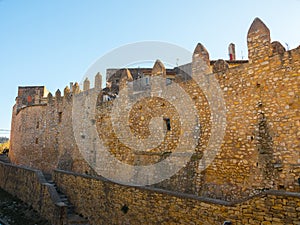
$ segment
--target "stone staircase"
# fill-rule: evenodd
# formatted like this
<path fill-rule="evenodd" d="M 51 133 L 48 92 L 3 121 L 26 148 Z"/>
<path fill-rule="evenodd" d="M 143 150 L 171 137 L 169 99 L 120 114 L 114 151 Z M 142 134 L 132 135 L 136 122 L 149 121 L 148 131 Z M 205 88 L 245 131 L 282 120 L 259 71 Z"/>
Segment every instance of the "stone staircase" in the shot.
<path fill-rule="evenodd" d="M 64 202 L 67 206 L 67 215 L 68 225 L 89 225 L 89 224 L 88 220 L 77 214 L 74 209 L 75 208 L 74 205 L 72 205 L 65 194 L 61 192 L 53 180 L 51 174 L 45 174 L 44 172 L 44 176 L 48 183 L 52 185 L 56 190 L 62 202 Z"/>

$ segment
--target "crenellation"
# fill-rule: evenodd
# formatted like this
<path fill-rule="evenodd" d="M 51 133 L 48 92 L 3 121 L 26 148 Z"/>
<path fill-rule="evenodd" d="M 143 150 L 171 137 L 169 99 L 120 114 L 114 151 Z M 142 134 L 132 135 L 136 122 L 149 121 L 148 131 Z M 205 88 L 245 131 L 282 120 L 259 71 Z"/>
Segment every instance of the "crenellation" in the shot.
<path fill-rule="evenodd" d="M 53 96 L 51 92 L 49 92 L 47 98 L 48 103 L 51 104 L 53 103 Z"/>
<path fill-rule="evenodd" d="M 83 91 L 86 91 L 90 89 L 90 82 L 88 78 L 87 77 L 84 81 L 83 87 Z"/>
<path fill-rule="evenodd" d="M 64 98 L 68 96 L 71 92 L 69 87 L 67 85 L 64 89 Z"/>
<path fill-rule="evenodd" d="M 193 55 L 192 62 L 192 72 L 193 74 L 195 70 L 197 70 L 197 74 L 198 73 L 210 74 L 212 71 L 210 65 L 210 61 L 209 54 L 205 47 L 200 43 L 198 43 L 195 48 Z"/>
<path fill-rule="evenodd" d="M 75 83 L 72 87 L 72 93 L 77 94 L 79 94 L 81 90 L 80 91 L 80 87 L 78 83 L 79 82 L 75 82 Z"/>
<path fill-rule="evenodd" d="M 56 100 L 60 100 L 62 96 L 61 97 L 61 92 L 58 88 L 56 92 L 55 91 L 55 96 Z"/>
<path fill-rule="evenodd" d="M 258 18 L 255 18 L 249 29 L 247 36 L 248 53 L 249 63 L 255 63 L 265 61 L 267 61 L 269 56 L 272 54 L 271 40 L 270 35 L 270 31 L 266 25 Z"/>
<path fill-rule="evenodd" d="M 164 65 L 161 61 L 157 59 L 152 69 L 151 75 L 154 76 L 159 76 L 166 77 L 166 69 Z"/>
<path fill-rule="evenodd" d="M 141 100 L 131 109 L 129 121 L 133 133 L 143 139 L 149 135 L 149 124 L 152 117 L 159 115 L 164 125 L 164 130 L 167 134 L 161 145 L 153 149 L 135 152 L 120 141 L 113 130 L 110 118 L 113 108 L 113 102 L 119 95 L 121 90 L 127 86 L 136 95 L 142 90 L 151 89 L 151 76 L 161 75 L 166 81 L 165 86 L 174 82 L 184 90 L 195 105 L 201 126 L 200 137 L 190 162 L 172 177 L 153 186 L 170 190 L 225 200 L 238 200 L 253 196 L 267 189 L 291 191 L 299 191 L 298 180 L 300 176 L 299 148 L 300 142 L 299 123 L 300 95 L 299 91 L 300 57 L 300 47 L 286 51 L 282 44 L 273 40 L 271 44 L 270 31 L 260 19 L 256 18 L 251 25 L 247 37 L 249 60 L 236 60 L 234 56 L 234 43 L 230 44 L 230 60 L 210 60 L 208 51 L 201 43 L 197 44 L 190 63 L 168 70 L 159 59 L 154 63 L 153 68 L 130 68 L 108 69 L 107 86 L 102 89 L 102 77 L 100 73 L 96 74 L 94 87 L 99 93 L 97 102 L 95 123 L 99 136 L 109 148 L 110 153 L 120 160 L 131 165 L 146 165 L 158 162 L 167 158 L 179 142 L 180 126 L 180 116 L 169 102 L 159 98 Z M 94 171 L 82 157 L 75 141 L 72 124 L 72 111 L 74 96 L 84 96 L 91 89 L 88 77 L 84 82 L 82 93 L 77 82 L 66 87 L 63 97 L 58 89 L 54 97 L 46 92 L 45 87 L 19 87 L 16 104 L 13 109 L 11 147 L 11 160 L 16 163 L 30 166 L 50 172 L 55 168 L 96 175 Z M 211 164 L 203 172 L 199 168 L 199 162 L 212 134 L 211 126 L 213 121 L 210 109 L 210 100 L 219 101 L 214 95 L 206 96 L 193 77 L 199 78 L 200 81 L 209 82 L 215 78 L 223 95 L 226 108 L 226 130 L 220 150 Z M 121 126 L 122 120 L 117 126 Z"/>
<path fill-rule="evenodd" d="M 95 77 L 95 81 L 94 85 L 95 89 L 100 90 L 102 89 L 102 75 L 98 72 Z"/>
<path fill-rule="evenodd" d="M 271 44 L 272 47 L 272 51 L 273 55 L 277 54 L 282 55 L 286 52 L 286 50 L 281 43 L 277 41 L 273 41 Z"/>

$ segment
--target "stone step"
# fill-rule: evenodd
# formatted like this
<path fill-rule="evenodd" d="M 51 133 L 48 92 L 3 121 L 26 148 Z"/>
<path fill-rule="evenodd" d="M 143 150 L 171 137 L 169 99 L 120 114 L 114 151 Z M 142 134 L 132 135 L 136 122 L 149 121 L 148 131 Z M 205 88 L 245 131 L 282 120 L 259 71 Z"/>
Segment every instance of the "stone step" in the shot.
<path fill-rule="evenodd" d="M 77 225 L 88 225 L 88 221 L 84 218 L 78 215 L 74 214 L 70 215 L 68 215 L 68 224 Z"/>
<path fill-rule="evenodd" d="M 52 186 L 56 186 L 55 182 L 53 181 L 47 181 L 48 183 L 54 185 Z"/>
<path fill-rule="evenodd" d="M 67 205 L 69 205 L 69 203 L 68 199 L 61 199 L 61 201 L 65 203 Z"/>
<path fill-rule="evenodd" d="M 67 206 L 67 210 L 68 224 L 73 225 L 89 225 L 88 221 L 84 218 L 80 216 L 75 213 L 75 207 L 69 202 L 68 198 L 65 194 L 61 192 L 53 180 L 51 174 L 44 174 L 44 176 L 48 183 L 52 185 L 56 190 L 62 202 L 66 204 Z"/>
<path fill-rule="evenodd" d="M 59 194 L 61 201 L 65 203 L 67 206 L 67 213 L 70 214 L 74 214 L 75 208 L 69 201 L 66 195 L 62 194 Z"/>
<path fill-rule="evenodd" d="M 63 200 L 65 200 L 63 199 L 67 200 L 67 197 L 65 196 L 60 196 L 59 194 L 60 199 Z"/>
<path fill-rule="evenodd" d="M 61 197 L 59 198 L 66 198 L 67 196 L 65 194 L 61 193 L 57 194 Z"/>
<path fill-rule="evenodd" d="M 52 181 L 53 182 L 52 178 L 52 174 L 47 173 L 43 173 L 44 176 L 47 181 L 47 182 Z"/>
<path fill-rule="evenodd" d="M 72 208 L 73 207 L 67 209 L 67 214 L 71 214 L 69 215 L 74 214 L 75 214 L 74 211 L 74 207 Z"/>

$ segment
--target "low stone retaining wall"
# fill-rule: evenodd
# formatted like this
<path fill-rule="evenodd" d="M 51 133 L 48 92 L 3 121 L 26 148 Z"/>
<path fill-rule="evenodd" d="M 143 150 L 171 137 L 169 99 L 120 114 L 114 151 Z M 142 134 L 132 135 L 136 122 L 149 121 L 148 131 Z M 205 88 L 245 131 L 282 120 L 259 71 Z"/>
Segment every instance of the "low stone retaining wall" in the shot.
<path fill-rule="evenodd" d="M 229 202 L 168 191 L 153 188 L 137 187 L 132 187 L 118 184 L 102 179 L 96 179 L 88 176 L 57 170 L 54 173 L 54 179 L 57 184 L 68 197 L 71 202 L 76 206 L 76 211 L 89 219 L 90 224 L 169 224 L 197 224 L 211 225 L 216 224 L 221 225 L 226 221 L 230 221 L 234 224 L 260 224 L 267 225 L 271 224 L 275 225 L 286 224 L 300 225 L 300 193 L 285 192 L 277 191 L 267 191 L 261 194 L 239 202 Z"/>
<path fill-rule="evenodd" d="M 48 220 L 53 224 L 62 225 L 66 224 L 67 209 L 65 204 L 61 201 L 54 187 L 47 183 L 41 171 L 36 170 L 1 162 L 0 163 L 0 187 L 4 190 L 10 193 L 33 207 L 40 215 Z"/>
<path fill-rule="evenodd" d="M 84 175 L 64 171 L 56 170 L 53 175 L 54 179 L 58 186 L 68 197 L 71 203 L 75 205 L 75 210 L 79 213 L 88 218 L 90 224 L 186 224 L 196 224 L 211 225 L 216 224 L 221 225 L 225 221 L 231 221 L 232 224 L 253 224 L 274 225 L 287 224 L 300 225 L 300 193 L 277 191 L 267 191 L 261 194 L 239 202 L 229 202 L 170 191 L 147 187 L 134 187 L 117 184 L 101 178 L 94 178 Z M 66 208 L 60 200 L 54 187 L 48 184 L 40 171 L 35 170 L 0 162 L 0 187 L 32 206 L 36 210 L 53 224 L 66 224 Z"/>

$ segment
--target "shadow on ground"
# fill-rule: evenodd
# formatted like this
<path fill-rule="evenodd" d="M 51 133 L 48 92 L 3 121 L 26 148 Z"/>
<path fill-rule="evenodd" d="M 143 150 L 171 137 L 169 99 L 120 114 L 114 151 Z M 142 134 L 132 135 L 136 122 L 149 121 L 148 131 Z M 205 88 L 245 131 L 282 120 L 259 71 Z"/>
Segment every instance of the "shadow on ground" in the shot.
<path fill-rule="evenodd" d="M 48 221 L 42 218 L 33 208 L 29 206 L 25 203 L 9 194 L 9 193 L 0 188 L 0 225 L 2 225 L 1 220 L 6 224 L 9 225 L 52 225 Z"/>

